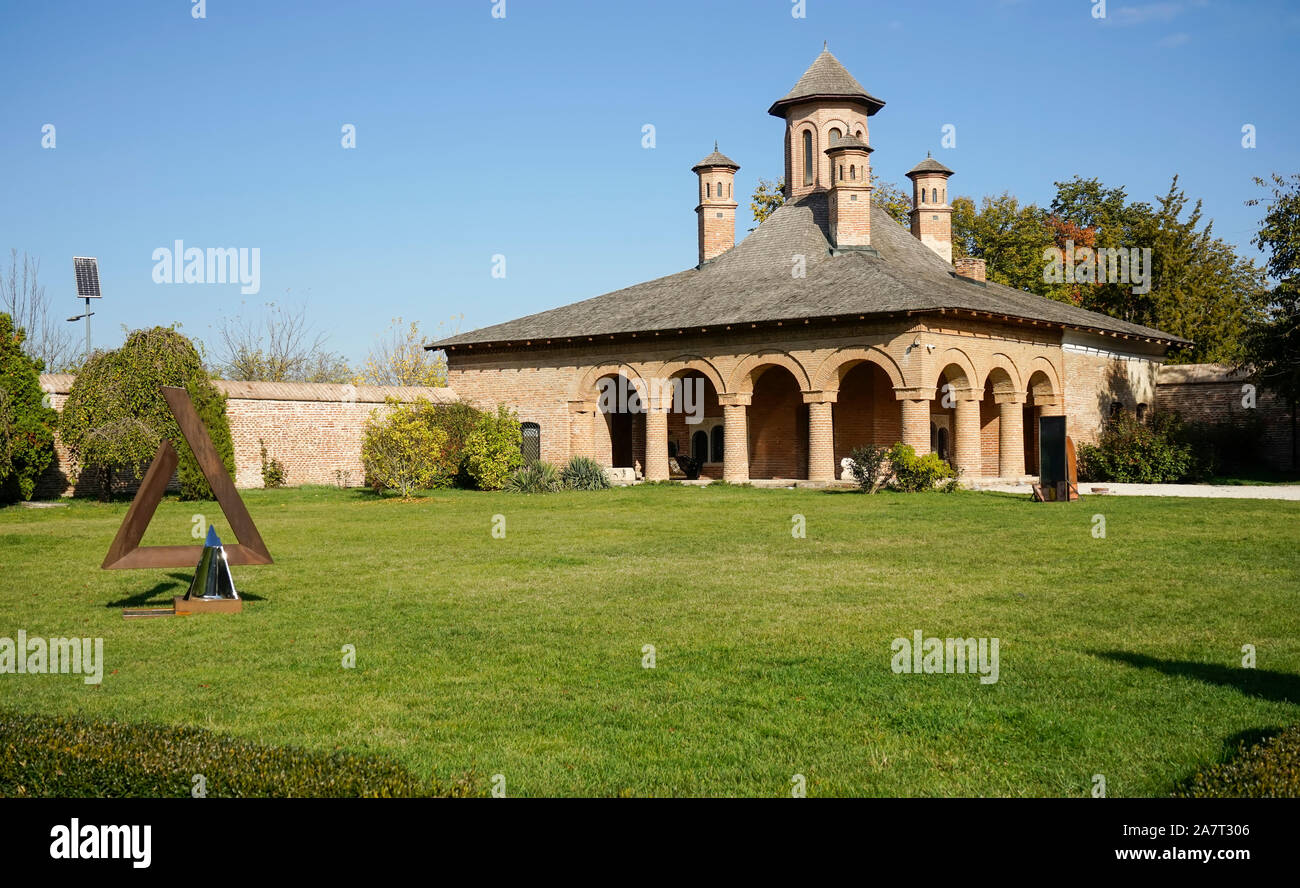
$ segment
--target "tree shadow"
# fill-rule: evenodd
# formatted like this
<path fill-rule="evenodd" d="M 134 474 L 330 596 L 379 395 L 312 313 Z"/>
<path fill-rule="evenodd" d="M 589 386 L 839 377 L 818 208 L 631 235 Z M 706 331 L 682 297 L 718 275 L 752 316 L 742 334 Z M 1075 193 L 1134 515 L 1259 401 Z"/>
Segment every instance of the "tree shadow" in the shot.
<path fill-rule="evenodd" d="M 1194 679 L 1209 684 L 1231 687 L 1245 695 L 1273 702 L 1300 704 L 1300 676 L 1269 670 L 1231 667 L 1215 664 L 1163 659 L 1126 651 L 1093 651 L 1093 655 L 1137 668 L 1152 669 L 1166 674 Z"/>
<path fill-rule="evenodd" d="M 192 579 L 191 574 L 173 572 L 168 575 L 171 579 L 155 584 L 151 589 L 123 599 L 106 603 L 105 608 L 132 608 L 170 605 L 176 595 L 183 595 L 188 589 Z M 239 597 L 247 601 L 264 601 L 263 597 L 239 591 Z"/>

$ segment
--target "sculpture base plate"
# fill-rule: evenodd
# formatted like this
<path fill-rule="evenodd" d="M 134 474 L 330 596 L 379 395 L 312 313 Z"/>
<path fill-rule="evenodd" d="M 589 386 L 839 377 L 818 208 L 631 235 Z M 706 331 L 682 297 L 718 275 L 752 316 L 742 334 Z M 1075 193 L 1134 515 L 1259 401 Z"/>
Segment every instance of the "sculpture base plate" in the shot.
<path fill-rule="evenodd" d="M 182 596 L 176 596 L 174 600 L 175 614 L 182 615 L 208 613 L 242 613 L 242 599 L 210 599 L 192 598 L 187 600 Z"/>

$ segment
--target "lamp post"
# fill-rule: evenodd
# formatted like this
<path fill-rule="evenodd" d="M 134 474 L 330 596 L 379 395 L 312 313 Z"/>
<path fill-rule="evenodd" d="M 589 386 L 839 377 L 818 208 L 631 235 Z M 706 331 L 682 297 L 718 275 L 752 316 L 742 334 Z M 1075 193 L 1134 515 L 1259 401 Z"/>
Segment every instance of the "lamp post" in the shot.
<path fill-rule="evenodd" d="M 86 359 L 89 360 L 91 353 L 91 323 L 90 319 L 94 312 L 90 311 L 90 300 L 102 298 L 97 263 L 97 259 L 89 257 L 74 257 L 74 271 L 77 289 L 77 297 L 85 300 L 86 310 L 84 314 L 69 318 L 70 323 L 84 318 L 86 322 Z"/>

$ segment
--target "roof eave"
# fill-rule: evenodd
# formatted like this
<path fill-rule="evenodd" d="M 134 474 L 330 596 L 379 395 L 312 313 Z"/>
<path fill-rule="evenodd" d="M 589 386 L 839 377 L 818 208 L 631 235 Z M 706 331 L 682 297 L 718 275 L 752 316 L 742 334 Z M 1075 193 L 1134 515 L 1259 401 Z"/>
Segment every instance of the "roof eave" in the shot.
<path fill-rule="evenodd" d="M 795 105 L 826 100 L 841 100 L 853 102 L 866 106 L 868 117 L 873 116 L 885 106 L 885 102 L 867 94 L 813 94 L 791 98 L 784 98 L 777 101 L 769 108 L 768 114 L 781 118 L 785 117 L 784 109 Z"/>

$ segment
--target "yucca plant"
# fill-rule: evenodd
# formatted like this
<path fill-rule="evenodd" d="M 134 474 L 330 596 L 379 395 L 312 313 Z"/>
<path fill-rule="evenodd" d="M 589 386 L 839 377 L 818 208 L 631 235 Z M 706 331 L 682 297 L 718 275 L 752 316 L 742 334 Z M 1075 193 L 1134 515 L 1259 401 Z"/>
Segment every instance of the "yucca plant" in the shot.
<path fill-rule="evenodd" d="M 506 489 L 513 492 L 529 494 L 554 492 L 560 490 L 563 486 L 559 472 L 553 464 L 538 459 L 529 466 L 518 469 L 510 475 L 506 483 Z"/>
<path fill-rule="evenodd" d="M 565 466 L 561 474 L 564 486 L 569 489 L 576 490 L 601 490 L 610 488 L 611 484 L 604 467 L 589 457 L 575 456 Z"/>

